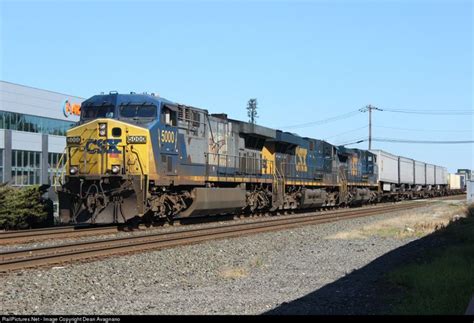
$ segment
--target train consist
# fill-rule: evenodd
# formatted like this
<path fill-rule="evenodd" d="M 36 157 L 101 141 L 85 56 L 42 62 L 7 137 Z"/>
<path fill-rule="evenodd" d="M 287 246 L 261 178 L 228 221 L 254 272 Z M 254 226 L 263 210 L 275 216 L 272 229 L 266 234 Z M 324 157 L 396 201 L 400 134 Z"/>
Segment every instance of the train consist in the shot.
<path fill-rule="evenodd" d="M 64 180 L 58 192 L 61 223 L 122 223 L 139 219 L 150 221 L 158 219 L 229 213 L 260 212 L 374 203 L 379 201 L 443 195 L 448 194 L 448 188 L 446 168 L 392 155 L 383 151 L 371 151 L 335 146 L 327 142 L 228 118 L 226 114 L 210 114 L 205 110 L 172 102 L 154 95 L 111 93 L 107 95 L 95 95 L 81 104 L 81 121 L 67 132 L 66 164 Z"/>

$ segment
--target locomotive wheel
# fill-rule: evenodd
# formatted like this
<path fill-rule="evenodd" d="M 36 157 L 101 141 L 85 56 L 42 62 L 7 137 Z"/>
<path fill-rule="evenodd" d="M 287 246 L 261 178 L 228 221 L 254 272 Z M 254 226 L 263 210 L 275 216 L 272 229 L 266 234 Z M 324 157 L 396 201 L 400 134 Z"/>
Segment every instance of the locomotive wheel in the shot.
<path fill-rule="evenodd" d="M 138 216 L 136 216 L 128 220 L 122 225 L 123 231 L 131 231 L 138 230 L 139 228 L 140 223 L 142 222 L 142 218 Z"/>

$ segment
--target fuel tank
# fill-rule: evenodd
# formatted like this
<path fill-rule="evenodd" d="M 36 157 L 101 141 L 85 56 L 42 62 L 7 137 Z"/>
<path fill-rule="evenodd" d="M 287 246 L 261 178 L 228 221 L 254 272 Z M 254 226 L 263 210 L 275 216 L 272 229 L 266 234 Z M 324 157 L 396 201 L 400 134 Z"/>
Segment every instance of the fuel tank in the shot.
<path fill-rule="evenodd" d="M 235 212 L 243 209 L 246 205 L 246 190 L 239 188 L 194 188 L 191 194 L 193 199 L 193 202 L 189 208 L 179 214 L 179 217 L 186 217 L 222 214 Z"/>
<path fill-rule="evenodd" d="M 303 208 L 307 208 L 320 207 L 324 205 L 326 201 L 327 196 L 327 192 L 325 190 L 319 189 L 305 189 L 302 195 L 300 205 Z"/>

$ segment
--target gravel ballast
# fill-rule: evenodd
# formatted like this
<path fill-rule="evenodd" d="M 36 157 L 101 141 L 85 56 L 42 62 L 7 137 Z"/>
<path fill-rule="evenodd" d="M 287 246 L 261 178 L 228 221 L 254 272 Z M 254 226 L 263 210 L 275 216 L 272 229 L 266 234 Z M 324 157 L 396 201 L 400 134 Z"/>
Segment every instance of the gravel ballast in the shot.
<path fill-rule="evenodd" d="M 212 241 L 194 245 L 110 258 L 98 261 L 11 273 L 0 276 L 0 310 L 2 314 L 160 314 L 332 314 L 370 313 L 383 310 L 383 304 L 373 304 L 380 299 L 375 284 L 378 277 L 392 265 L 393 260 L 373 261 L 392 251 L 394 259 L 402 260 L 405 254 L 393 250 L 419 239 L 415 237 L 385 237 L 377 235 L 370 235 L 361 239 L 342 239 L 330 238 L 341 232 L 362 227 L 374 222 L 403 216 L 418 212 L 431 212 L 435 209 L 452 207 L 452 203 L 463 203 L 451 201 L 417 209 L 274 232 L 264 233 L 231 239 Z"/>

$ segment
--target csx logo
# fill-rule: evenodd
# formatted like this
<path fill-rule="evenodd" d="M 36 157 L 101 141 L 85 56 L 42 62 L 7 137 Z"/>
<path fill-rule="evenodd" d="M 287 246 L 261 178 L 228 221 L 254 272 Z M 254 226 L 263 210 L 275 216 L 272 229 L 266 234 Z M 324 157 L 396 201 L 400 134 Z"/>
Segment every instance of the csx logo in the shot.
<path fill-rule="evenodd" d="M 110 154 L 120 154 L 121 152 L 117 147 L 117 146 L 121 141 L 121 139 L 89 139 L 86 144 L 85 149 L 88 153 L 93 154 L 101 154 L 105 153 Z"/>

